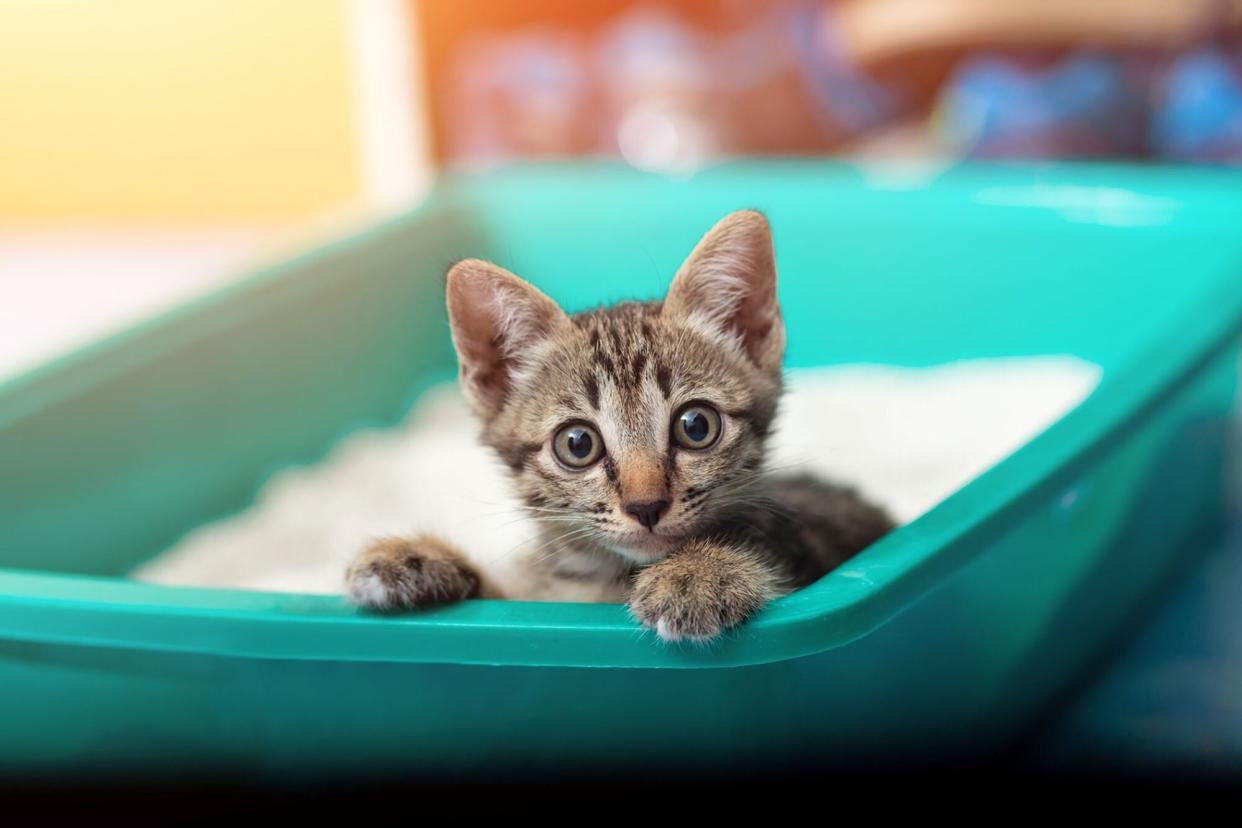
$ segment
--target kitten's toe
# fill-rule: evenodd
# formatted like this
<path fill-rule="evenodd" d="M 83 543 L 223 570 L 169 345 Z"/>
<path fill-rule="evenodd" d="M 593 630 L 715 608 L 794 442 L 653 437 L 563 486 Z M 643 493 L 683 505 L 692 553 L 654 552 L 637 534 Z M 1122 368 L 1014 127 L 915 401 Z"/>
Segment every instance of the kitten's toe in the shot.
<path fill-rule="evenodd" d="M 719 607 L 697 606 L 687 604 L 668 604 L 656 607 L 649 606 L 649 601 L 631 603 L 631 613 L 646 627 L 654 631 L 661 640 L 667 642 L 689 642 L 699 644 L 711 643 L 729 628 L 745 620 L 745 613 L 732 618 Z"/>
<path fill-rule="evenodd" d="M 743 621 L 744 616 L 726 621 L 720 617 L 720 613 L 712 608 L 684 604 L 662 603 L 645 598 L 639 598 L 631 603 L 630 609 L 635 618 L 644 626 L 654 631 L 661 640 L 667 642 L 677 642 L 708 643 L 720 636 L 727 628 Z"/>
<path fill-rule="evenodd" d="M 636 577 L 630 603 L 631 614 L 664 641 L 704 643 L 714 640 L 727 630 L 740 624 L 765 604 L 774 595 L 770 574 L 747 557 L 733 550 L 717 548 L 705 549 L 697 553 L 675 556 L 645 569 Z"/>
<path fill-rule="evenodd" d="M 481 580 L 477 572 L 454 547 L 434 537 L 422 536 L 413 539 L 389 538 L 376 541 L 366 548 L 349 568 L 346 575 L 346 595 L 351 602 L 366 609 L 392 612 L 457 601 L 479 596 Z"/>

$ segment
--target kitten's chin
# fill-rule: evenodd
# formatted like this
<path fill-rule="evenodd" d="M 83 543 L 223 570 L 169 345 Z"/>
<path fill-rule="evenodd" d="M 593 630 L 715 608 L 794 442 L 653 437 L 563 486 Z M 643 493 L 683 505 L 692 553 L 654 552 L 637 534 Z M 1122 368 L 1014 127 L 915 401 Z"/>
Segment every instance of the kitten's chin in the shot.
<path fill-rule="evenodd" d="M 684 540 L 680 535 L 659 534 L 644 530 L 613 536 L 608 544 L 614 553 L 637 564 L 644 565 L 663 559 Z"/>

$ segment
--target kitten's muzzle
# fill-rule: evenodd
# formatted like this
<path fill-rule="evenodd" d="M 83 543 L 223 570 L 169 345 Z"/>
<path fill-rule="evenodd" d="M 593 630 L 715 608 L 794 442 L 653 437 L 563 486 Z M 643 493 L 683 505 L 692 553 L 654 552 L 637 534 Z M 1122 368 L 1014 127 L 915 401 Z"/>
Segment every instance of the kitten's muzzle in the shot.
<path fill-rule="evenodd" d="M 669 500 L 657 500 L 655 501 L 637 503 L 637 502 L 625 503 L 624 508 L 625 512 L 630 515 L 648 530 L 652 530 L 671 505 Z"/>

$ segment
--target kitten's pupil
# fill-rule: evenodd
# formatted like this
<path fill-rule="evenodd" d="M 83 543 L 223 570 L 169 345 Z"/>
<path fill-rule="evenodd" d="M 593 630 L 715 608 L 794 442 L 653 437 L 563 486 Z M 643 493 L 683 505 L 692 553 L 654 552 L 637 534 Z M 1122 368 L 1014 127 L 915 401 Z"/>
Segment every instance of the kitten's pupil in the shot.
<path fill-rule="evenodd" d="M 585 459 L 591 455 L 593 448 L 593 440 L 589 432 L 583 429 L 574 429 L 568 435 L 566 441 L 566 447 L 573 456 L 579 459 Z"/>
<path fill-rule="evenodd" d="M 702 442 L 707 438 L 710 432 L 710 424 L 704 413 L 698 410 L 690 410 L 681 415 L 681 423 L 684 434 L 693 442 Z"/>

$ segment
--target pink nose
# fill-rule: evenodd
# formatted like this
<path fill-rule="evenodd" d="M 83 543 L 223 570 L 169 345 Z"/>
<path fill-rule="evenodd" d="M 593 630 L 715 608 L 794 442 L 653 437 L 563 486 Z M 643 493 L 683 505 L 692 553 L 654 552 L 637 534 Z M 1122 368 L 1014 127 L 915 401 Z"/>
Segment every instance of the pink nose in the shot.
<path fill-rule="evenodd" d="M 666 499 L 642 503 L 625 503 L 625 511 L 633 517 L 645 528 L 652 529 L 659 521 L 671 504 Z"/>

